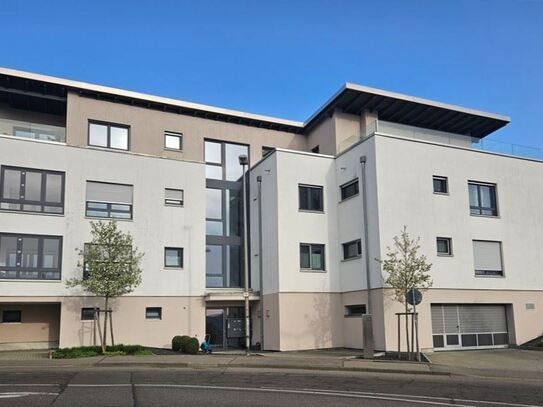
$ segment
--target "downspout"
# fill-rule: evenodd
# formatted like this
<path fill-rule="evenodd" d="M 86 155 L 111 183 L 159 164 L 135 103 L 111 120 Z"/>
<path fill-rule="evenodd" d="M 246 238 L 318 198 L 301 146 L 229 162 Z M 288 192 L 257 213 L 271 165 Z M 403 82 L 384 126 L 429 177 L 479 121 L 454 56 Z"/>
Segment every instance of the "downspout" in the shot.
<path fill-rule="evenodd" d="M 260 325 L 260 344 L 261 342 L 260 351 L 264 350 L 264 318 L 263 277 L 263 245 L 262 210 L 262 176 L 257 176 L 258 190 L 258 219 L 259 231 L 258 229 L 259 237 L 259 269 L 260 291 L 260 314 L 261 318 Z"/>
<path fill-rule="evenodd" d="M 367 314 L 371 315 L 372 313 L 371 290 L 370 269 L 369 246 L 369 240 L 367 200 L 366 173 L 366 156 L 360 156 L 361 169 L 362 195 L 363 213 L 364 235 L 364 249 L 365 253 L 366 273 L 367 297 Z"/>

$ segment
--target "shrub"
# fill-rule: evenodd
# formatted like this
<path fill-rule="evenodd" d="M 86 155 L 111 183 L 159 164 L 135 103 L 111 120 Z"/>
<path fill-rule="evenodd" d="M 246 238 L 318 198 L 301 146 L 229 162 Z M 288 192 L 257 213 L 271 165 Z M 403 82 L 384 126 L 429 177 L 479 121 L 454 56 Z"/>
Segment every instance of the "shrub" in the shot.
<path fill-rule="evenodd" d="M 89 346 L 87 347 L 83 347 L 63 348 L 56 350 L 52 353 L 52 358 L 57 359 L 79 358 L 103 355 L 102 350 L 100 346 Z M 107 346 L 105 354 L 109 356 L 124 355 L 152 355 L 153 353 L 148 349 L 140 345 L 127 345 L 120 344 L 113 346 Z"/>
<path fill-rule="evenodd" d="M 182 352 L 186 352 L 186 348 L 188 343 L 191 339 L 191 337 L 186 335 L 182 335 L 184 336 L 181 336 L 181 344 L 180 351 Z"/>
<path fill-rule="evenodd" d="M 197 354 L 199 350 L 199 342 L 197 338 L 190 338 L 185 345 L 185 353 L 192 354 Z"/>
<path fill-rule="evenodd" d="M 172 350 L 177 352 L 181 351 L 182 345 L 183 340 L 182 339 L 183 337 L 178 335 L 176 336 L 174 336 L 172 340 Z"/>

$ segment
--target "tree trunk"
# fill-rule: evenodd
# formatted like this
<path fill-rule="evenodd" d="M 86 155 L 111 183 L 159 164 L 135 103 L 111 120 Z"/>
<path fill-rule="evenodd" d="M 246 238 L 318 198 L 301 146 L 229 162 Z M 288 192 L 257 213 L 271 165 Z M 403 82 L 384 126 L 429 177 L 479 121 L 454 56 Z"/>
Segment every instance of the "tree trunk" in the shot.
<path fill-rule="evenodd" d="M 108 310 L 108 306 L 109 298 L 107 295 L 105 298 L 105 302 L 104 319 L 103 326 L 104 328 L 102 333 L 103 335 L 102 348 L 102 352 L 105 353 L 106 351 L 107 331 Z"/>
<path fill-rule="evenodd" d="M 405 319 L 406 339 L 406 343 L 407 357 L 410 361 L 411 358 L 410 355 L 410 347 L 409 328 L 409 324 L 408 305 L 406 301 L 405 304 Z"/>

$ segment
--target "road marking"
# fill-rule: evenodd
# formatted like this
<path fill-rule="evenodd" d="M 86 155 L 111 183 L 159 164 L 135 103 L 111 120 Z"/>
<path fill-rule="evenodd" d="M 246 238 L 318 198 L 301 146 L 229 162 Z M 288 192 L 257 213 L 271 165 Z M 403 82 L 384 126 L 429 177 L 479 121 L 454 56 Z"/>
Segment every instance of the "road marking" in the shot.
<path fill-rule="evenodd" d="M 540 407 L 542 406 L 524 404 L 503 402 L 495 401 L 490 401 L 467 399 L 463 399 L 451 397 L 450 398 L 444 397 L 423 396 L 415 395 L 402 394 L 388 393 L 366 392 L 352 391 L 347 392 L 351 393 L 369 395 L 379 395 L 399 397 L 416 398 L 428 399 L 437 400 L 447 400 L 455 402 L 457 401 L 466 402 L 478 403 L 485 404 L 494 404 L 507 406 L 524 407 Z M 337 390 L 323 389 L 323 391 L 332 392 L 343 392 L 345 391 Z M 301 389 L 304 390 L 316 390 L 314 389 Z"/>
<path fill-rule="evenodd" d="M 16 398 L 34 395 L 57 395 L 60 393 L 40 392 L 7 392 L 3 393 L 0 393 L 0 399 Z"/>

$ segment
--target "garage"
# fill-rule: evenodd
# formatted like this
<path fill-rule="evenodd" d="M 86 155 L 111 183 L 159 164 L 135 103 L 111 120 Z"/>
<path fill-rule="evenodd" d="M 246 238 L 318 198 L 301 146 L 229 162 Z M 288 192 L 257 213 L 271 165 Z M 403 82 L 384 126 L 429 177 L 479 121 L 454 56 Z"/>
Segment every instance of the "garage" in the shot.
<path fill-rule="evenodd" d="M 508 345 L 508 332 L 506 312 L 506 306 L 502 304 L 431 304 L 431 311 L 433 342 L 434 350 L 472 349 L 504 347 Z"/>

